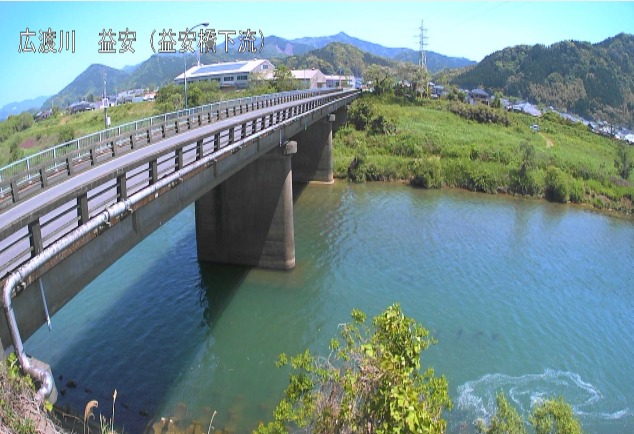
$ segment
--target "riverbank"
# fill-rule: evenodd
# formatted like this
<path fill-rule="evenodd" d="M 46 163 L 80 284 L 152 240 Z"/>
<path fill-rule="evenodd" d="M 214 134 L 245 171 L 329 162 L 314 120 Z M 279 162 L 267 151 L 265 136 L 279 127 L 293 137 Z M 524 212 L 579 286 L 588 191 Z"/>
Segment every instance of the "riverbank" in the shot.
<path fill-rule="evenodd" d="M 629 216 L 634 214 L 634 181 L 631 168 L 634 155 L 632 149 L 611 139 L 593 134 L 583 126 L 567 123 L 555 116 L 547 115 L 537 120 L 524 114 L 510 113 L 485 107 L 473 109 L 445 101 L 427 101 L 411 102 L 401 98 L 368 96 L 356 101 L 350 109 L 348 125 L 334 134 L 334 177 L 358 182 L 373 181 L 404 181 L 423 188 L 457 188 L 493 194 L 503 193 L 511 195 L 545 199 L 556 202 L 582 204 L 605 212 Z M 538 121 L 542 131 L 536 134 L 530 127 Z M 483 124 L 471 119 L 484 119 Z"/>

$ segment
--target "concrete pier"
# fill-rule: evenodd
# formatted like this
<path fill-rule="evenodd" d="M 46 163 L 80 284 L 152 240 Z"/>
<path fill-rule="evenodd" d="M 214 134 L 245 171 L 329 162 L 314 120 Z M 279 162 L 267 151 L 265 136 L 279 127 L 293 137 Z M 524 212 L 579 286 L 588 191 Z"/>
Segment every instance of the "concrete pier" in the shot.
<path fill-rule="evenodd" d="M 303 131 L 294 136 L 293 140 L 297 141 L 298 145 L 298 150 L 297 154 L 293 156 L 293 182 L 303 183 L 314 182 L 331 183 L 334 181 L 333 174 L 332 151 L 332 136 L 333 126 L 336 116 L 332 114 L 319 120 Z"/>
<path fill-rule="evenodd" d="M 285 145 L 274 149 L 249 165 L 197 200 L 195 207 L 198 257 L 202 261 L 236 264 L 278 269 L 292 269 L 295 264 L 291 156 L 296 152 L 297 146 L 296 142 L 289 142 Z"/>

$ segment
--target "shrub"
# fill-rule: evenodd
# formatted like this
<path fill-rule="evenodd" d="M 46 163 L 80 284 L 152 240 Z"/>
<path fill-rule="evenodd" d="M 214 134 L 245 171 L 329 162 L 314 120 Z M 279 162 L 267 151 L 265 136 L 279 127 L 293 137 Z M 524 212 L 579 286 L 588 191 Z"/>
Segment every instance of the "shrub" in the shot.
<path fill-rule="evenodd" d="M 473 120 L 479 123 L 495 123 L 506 126 L 510 126 L 510 121 L 506 112 L 505 112 L 500 109 L 495 109 L 483 104 L 470 105 L 453 101 L 448 107 L 449 111 L 459 116 L 469 120 Z"/>
<path fill-rule="evenodd" d="M 69 125 L 66 125 L 62 126 L 58 133 L 58 141 L 61 143 L 67 142 L 73 140 L 75 137 L 75 130 Z"/>
<path fill-rule="evenodd" d="M 535 171 L 531 170 L 523 171 L 520 169 L 511 169 L 509 172 L 509 189 L 512 193 L 531 196 L 539 195 L 542 190 L 542 186 L 537 177 Z"/>
<path fill-rule="evenodd" d="M 426 159 L 416 159 L 412 164 L 411 171 L 412 169 L 413 176 L 410 181 L 411 184 L 415 186 L 429 189 L 432 188 L 441 188 L 443 183 L 442 172 L 442 166 L 439 157 L 431 157 Z"/>
<path fill-rule="evenodd" d="M 582 180 L 576 179 L 573 178 L 570 183 L 570 190 L 569 197 L 570 201 L 575 203 L 579 203 L 583 202 L 584 196 L 584 184 Z"/>
<path fill-rule="evenodd" d="M 362 99 L 359 99 L 354 101 L 350 107 L 348 114 L 348 122 L 352 124 L 357 130 L 361 131 L 365 130 L 370 123 L 374 115 L 372 106 L 366 101 Z"/>
<path fill-rule="evenodd" d="M 380 135 L 378 134 L 385 135 L 394 134 L 396 131 L 396 127 L 393 123 L 389 121 L 381 114 L 371 120 L 369 129 L 369 133 L 371 134 Z"/>
<path fill-rule="evenodd" d="M 547 169 L 544 182 L 544 193 L 547 200 L 564 203 L 568 201 L 570 193 L 570 189 L 568 175 L 559 169 L 553 166 L 549 166 Z"/>

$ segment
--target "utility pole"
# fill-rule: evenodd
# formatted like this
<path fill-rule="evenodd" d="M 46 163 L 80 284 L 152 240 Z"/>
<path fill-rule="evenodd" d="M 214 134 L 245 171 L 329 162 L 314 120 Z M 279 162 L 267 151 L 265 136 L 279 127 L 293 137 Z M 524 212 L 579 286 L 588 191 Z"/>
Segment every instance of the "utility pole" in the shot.
<path fill-rule="evenodd" d="M 106 89 L 106 73 L 104 73 L 104 83 L 102 99 L 102 104 L 104 108 L 104 125 L 105 129 L 107 129 L 109 125 L 107 113 L 107 108 L 109 103 L 108 101 Z"/>

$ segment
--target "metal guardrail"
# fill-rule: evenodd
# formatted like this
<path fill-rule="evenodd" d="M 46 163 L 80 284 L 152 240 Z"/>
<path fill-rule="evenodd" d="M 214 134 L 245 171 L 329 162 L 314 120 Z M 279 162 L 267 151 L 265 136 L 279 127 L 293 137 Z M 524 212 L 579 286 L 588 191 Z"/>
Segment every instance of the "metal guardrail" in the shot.
<path fill-rule="evenodd" d="M 119 145 L 127 139 L 137 147 L 148 145 L 138 142 L 149 128 L 154 133 L 160 128 L 171 125 L 172 120 L 178 134 L 181 130 L 182 119 L 186 120 L 197 116 L 199 120 L 205 118 L 211 123 L 212 117 L 217 120 L 233 116 L 242 112 L 321 94 L 325 94 L 337 91 L 337 89 L 309 89 L 228 100 L 155 116 L 131 122 L 94 133 L 51 147 L 0 168 L 0 211 L 7 208 L 7 200 L 9 196 L 13 204 L 24 198 L 19 194 L 20 188 L 29 187 L 38 182 L 45 189 L 48 185 L 48 175 L 55 175 L 66 170 L 71 177 L 73 160 L 84 158 L 92 153 L 103 154 L 109 146 L 113 149 L 113 143 Z M 187 129 L 197 126 L 189 122 Z M 197 127 L 207 124 L 199 121 Z"/>

